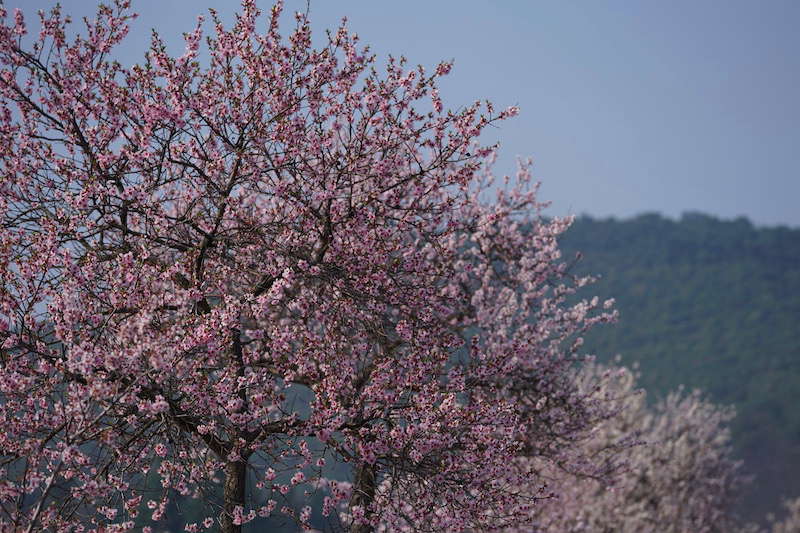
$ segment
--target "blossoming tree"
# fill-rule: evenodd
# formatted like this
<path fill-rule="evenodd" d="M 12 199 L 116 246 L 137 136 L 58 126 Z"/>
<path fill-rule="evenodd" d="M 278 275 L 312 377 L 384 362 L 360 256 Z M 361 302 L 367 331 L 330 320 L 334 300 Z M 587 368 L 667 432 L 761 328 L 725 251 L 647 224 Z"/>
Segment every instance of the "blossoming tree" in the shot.
<path fill-rule="evenodd" d="M 772 533 L 796 533 L 800 532 L 800 497 L 784 501 L 784 503 L 787 513 L 783 520 L 776 520 L 772 517 L 770 517 Z"/>
<path fill-rule="evenodd" d="M 430 73 L 390 57 L 383 72 L 343 24 L 320 50 L 312 47 L 308 20 L 300 13 L 288 38 L 278 34 L 279 3 L 268 14 L 265 31 L 258 32 L 259 10 L 246 0 L 232 28 L 224 28 L 212 10 L 208 60 L 198 60 L 204 24 L 187 34 L 185 54 L 172 58 L 156 34 L 143 64 L 127 68 L 110 59 L 133 17 L 125 0 L 101 7 L 77 37 L 68 37 L 69 19 L 57 8 L 41 15 L 40 32 L 32 37 L 22 13 L 3 14 L 0 42 L 0 529 L 124 531 L 160 521 L 175 498 L 202 498 L 208 512 L 185 530 L 241 531 L 242 524 L 273 514 L 309 528 L 313 520 L 352 531 L 387 529 L 476 530 L 517 525 L 547 492 L 547 479 L 514 458 L 532 456 L 596 478 L 606 475 L 608 464 L 594 464 L 573 443 L 595 421 L 608 415 L 603 404 L 582 393 L 572 374 L 583 330 L 612 317 L 607 305 L 570 296 L 587 281 L 570 277 L 555 245 L 568 220 L 542 220 L 527 164 L 514 177 L 495 184 L 489 169 L 495 149 L 477 142 L 482 129 L 517 112 L 478 102 L 455 111 L 444 109 L 436 84 L 451 68 L 443 62 Z M 331 464 L 348 465 L 347 477 L 334 477 Z"/>
<path fill-rule="evenodd" d="M 736 497 L 745 480 L 738 461 L 734 461 L 727 424 L 733 416 L 732 409 L 718 406 L 703 399 L 698 390 L 688 394 L 681 391 L 673 392 L 653 406 L 647 406 L 644 395 L 635 389 L 635 374 L 628 369 L 589 364 L 582 368 L 583 391 L 589 389 L 616 405 L 619 410 L 617 414 L 597 424 L 589 437 L 581 441 L 585 454 L 607 453 L 609 449 L 618 449 L 613 455 L 615 461 L 624 461 L 625 466 L 609 478 L 600 480 L 565 473 L 550 463 L 542 464 L 541 471 L 553 480 L 553 490 L 559 496 L 531 509 L 531 521 L 543 531 L 556 533 L 599 532 L 740 532 L 741 525 L 735 512 Z M 640 444 L 619 449 L 619 443 L 630 437 L 639 438 Z M 530 458 L 533 463 L 542 463 L 538 458 Z M 525 526 L 518 531 L 529 531 Z"/>

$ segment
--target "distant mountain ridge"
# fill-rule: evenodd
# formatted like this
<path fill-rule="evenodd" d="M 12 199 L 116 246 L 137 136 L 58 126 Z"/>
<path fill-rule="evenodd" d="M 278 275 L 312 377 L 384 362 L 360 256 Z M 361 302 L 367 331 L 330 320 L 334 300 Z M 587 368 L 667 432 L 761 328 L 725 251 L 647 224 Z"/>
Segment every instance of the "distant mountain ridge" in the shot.
<path fill-rule="evenodd" d="M 619 324 L 597 328 L 587 336 L 586 347 L 604 361 L 620 353 L 625 364 L 639 363 L 642 374 L 641 382 L 653 399 L 681 385 L 705 390 L 714 402 L 735 405 L 739 414 L 732 428 L 736 448 L 747 469 L 757 478 L 746 496 L 744 514 L 754 520 L 779 510 L 780 498 L 800 495 L 800 229 L 755 227 L 745 218 L 727 221 L 692 212 L 675 221 L 651 213 L 625 220 L 579 217 L 561 240 L 565 260 L 583 255 L 574 268 L 575 273 L 600 275 L 598 282 L 583 293 L 616 298 L 620 316 Z"/>

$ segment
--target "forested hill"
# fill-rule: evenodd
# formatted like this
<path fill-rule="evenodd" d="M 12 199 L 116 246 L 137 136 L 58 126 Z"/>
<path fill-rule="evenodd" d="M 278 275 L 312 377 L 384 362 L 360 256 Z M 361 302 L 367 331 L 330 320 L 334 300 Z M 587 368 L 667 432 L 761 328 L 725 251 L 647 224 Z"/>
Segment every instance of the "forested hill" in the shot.
<path fill-rule="evenodd" d="M 642 382 L 652 399 L 680 385 L 705 390 L 715 402 L 735 405 L 739 414 L 732 430 L 737 452 L 757 479 L 746 496 L 744 514 L 756 519 L 768 510 L 777 511 L 780 497 L 800 495 L 800 230 L 785 228 L 757 228 L 745 219 L 725 221 L 699 214 L 688 214 L 676 222 L 650 213 L 628 220 L 578 218 L 561 240 L 567 260 L 580 251 L 583 257 L 574 268 L 575 273 L 596 273 L 602 277 L 587 293 L 616 298 L 620 315 L 619 324 L 597 328 L 587 339 L 587 346 L 603 360 L 620 353 L 625 364 L 640 363 Z"/>

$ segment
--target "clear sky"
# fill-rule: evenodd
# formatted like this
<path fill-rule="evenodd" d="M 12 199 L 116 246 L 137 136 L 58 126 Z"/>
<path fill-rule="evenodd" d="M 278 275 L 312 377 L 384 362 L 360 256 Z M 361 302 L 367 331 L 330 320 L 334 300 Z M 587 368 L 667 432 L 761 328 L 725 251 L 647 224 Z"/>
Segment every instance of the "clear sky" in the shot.
<path fill-rule="evenodd" d="M 760 225 L 800 225 L 800 4 L 795 0 L 564 1 L 490 0 L 311 0 L 311 20 L 316 32 L 337 26 L 342 15 L 378 56 L 404 55 L 412 62 L 432 67 L 442 59 L 455 59 L 455 68 L 442 87 L 442 100 L 453 108 L 486 97 L 500 106 L 519 104 L 522 113 L 485 139 L 502 141 L 498 171 L 512 172 L 516 156 L 533 156 L 536 176 L 543 182 L 542 199 L 554 202 L 550 214 L 584 214 L 624 217 L 653 210 L 675 217 L 686 211 L 700 211 L 727 218 L 744 215 Z M 150 28 L 157 28 L 176 54 L 182 51 L 181 33 L 192 29 L 196 15 L 212 5 L 229 20 L 238 3 L 233 0 L 133 0 L 134 10 L 141 13 L 119 58 L 126 62 L 139 61 L 149 40 Z M 4 0 L 7 8 L 22 7 L 33 23 L 34 10 L 54 5 L 51 0 Z M 62 0 L 66 12 L 78 15 L 92 14 L 95 0 Z M 286 0 L 287 11 L 305 10 L 306 0 Z M 263 0 L 259 4 L 265 11 L 272 3 Z"/>

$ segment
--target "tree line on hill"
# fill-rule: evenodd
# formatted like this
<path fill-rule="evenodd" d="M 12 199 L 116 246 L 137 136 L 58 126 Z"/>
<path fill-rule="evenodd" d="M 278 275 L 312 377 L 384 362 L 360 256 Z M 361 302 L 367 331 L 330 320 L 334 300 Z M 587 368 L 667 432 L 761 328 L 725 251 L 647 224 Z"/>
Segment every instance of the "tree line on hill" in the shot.
<path fill-rule="evenodd" d="M 796 409 L 800 387 L 800 341 L 797 323 L 800 316 L 800 230 L 786 227 L 758 228 L 744 218 L 728 221 L 690 212 L 677 221 L 650 213 L 626 220 L 578 217 L 559 243 L 567 261 L 581 253 L 572 270 L 577 274 L 600 274 L 596 283 L 588 290 L 602 297 L 615 297 L 620 316 L 618 324 L 596 328 L 587 335 L 586 346 L 605 362 L 619 354 L 626 365 L 638 364 L 641 372 L 640 384 L 655 401 L 680 386 L 703 389 L 715 403 L 734 406 L 738 414 L 731 422 L 734 450 L 754 480 L 745 491 L 743 511 L 752 520 L 780 510 L 777 505 L 783 497 L 800 495 L 800 410 Z"/>

